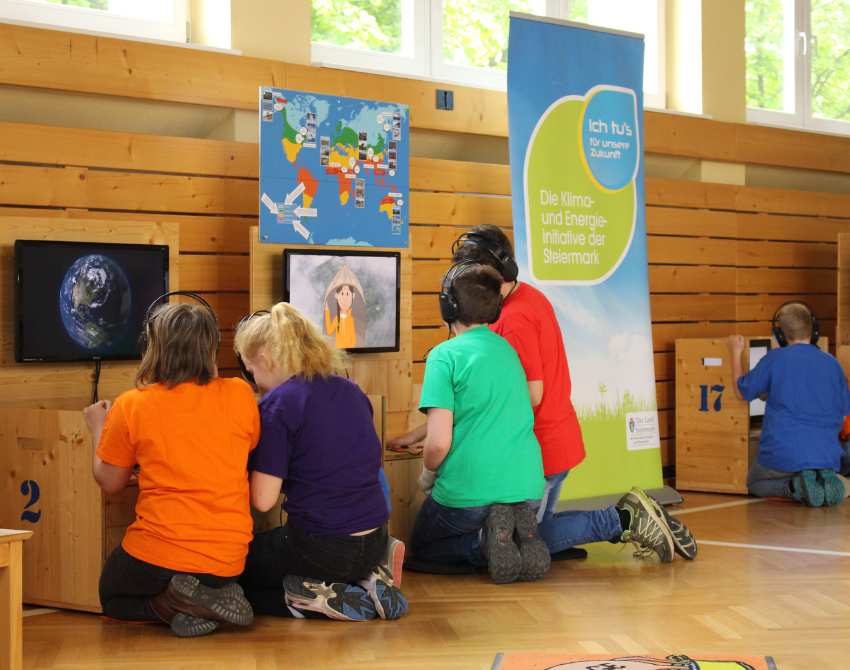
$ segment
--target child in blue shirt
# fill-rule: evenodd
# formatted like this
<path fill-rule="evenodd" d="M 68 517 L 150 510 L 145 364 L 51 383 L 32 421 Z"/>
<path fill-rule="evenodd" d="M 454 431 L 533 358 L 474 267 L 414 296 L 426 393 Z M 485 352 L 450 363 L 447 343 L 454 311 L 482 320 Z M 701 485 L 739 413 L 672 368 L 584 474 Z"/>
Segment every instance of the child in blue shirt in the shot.
<path fill-rule="evenodd" d="M 804 303 L 794 302 L 781 306 L 774 321 L 781 347 L 770 351 L 749 374 L 743 375 L 742 356 L 746 341 L 739 335 L 732 335 L 729 340 L 736 394 L 743 400 L 749 401 L 767 394 L 766 408 L 757 461 L 751 468 L 747 479 L 750 494 L 761 497 L 787 497 L 814 507 L 838 505 L 850 492 L 850 485 L 845 477 L 848 463 L 838 437 L 844 416 L 850 413 L 850 390 L 842 369 L 835 358 L 815 347 L 813 314 Z"/>

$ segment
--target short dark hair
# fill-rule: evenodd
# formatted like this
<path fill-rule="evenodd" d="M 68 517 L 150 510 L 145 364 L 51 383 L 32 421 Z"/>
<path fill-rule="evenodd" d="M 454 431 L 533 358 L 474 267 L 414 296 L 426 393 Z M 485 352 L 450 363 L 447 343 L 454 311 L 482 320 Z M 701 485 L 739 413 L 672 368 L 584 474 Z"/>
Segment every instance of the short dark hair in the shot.
<path fill-rule="evenodd" d="M 510 240 L 502 229 L 492 224 L 482 224 L 474 227 L 469 231 L 484 240 L 493 250 L 497 255 L 506 255 L 514 259 L 514 250 Z M 453 255 L 453 262 L 471 261 L 489 266 L 500 273 L 499 265 L 495 257 L 485 248 L 471 240 L 459 245 Z"/>
<path fill-rule="evenodd" d="M 461 324 L 466 325 L 489 323 L 495 320 L 502 302 L 501 292 L 502 278 L 496 270 L 483 264 L 477 264 L 464 269 L 453 282 L 453 293 L 458 306 L 457 319 Z"/>

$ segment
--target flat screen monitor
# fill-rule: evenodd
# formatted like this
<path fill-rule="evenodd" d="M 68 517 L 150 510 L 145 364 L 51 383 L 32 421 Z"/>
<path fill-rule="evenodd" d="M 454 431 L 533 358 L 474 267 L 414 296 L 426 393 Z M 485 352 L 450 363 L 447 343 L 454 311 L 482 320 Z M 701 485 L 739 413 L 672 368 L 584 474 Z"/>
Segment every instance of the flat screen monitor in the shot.
<path fill-rule="evenodd" d="M 752 339 L 749 344 L 749 370 L 753 370 L 761 359 L 768 353 L 771 347 L 771 339 Z M 766 405 L 764 398 L 759 397 L 749 402 L 749 417 L 764 417 Z"/>
<path fill-rule="evenodd" d="M 284 253 L 284 299 L 317 324 L 338 348 L 360 353 L 398 351 L 400 324 L 400 254 L 396 252 L 309 250 L 286 249 Z"/>
<path fill-rule="evenodd" d="M 168 247 L 164 245 L 102 244 L 53 241 L 16 240 L 15 246 L 16 288 L 15 345 L 17 362 L 113 360 L 131 360 L 140 358 L 138 342 L 146 310 L 155 299 L 168 291 Z"/>

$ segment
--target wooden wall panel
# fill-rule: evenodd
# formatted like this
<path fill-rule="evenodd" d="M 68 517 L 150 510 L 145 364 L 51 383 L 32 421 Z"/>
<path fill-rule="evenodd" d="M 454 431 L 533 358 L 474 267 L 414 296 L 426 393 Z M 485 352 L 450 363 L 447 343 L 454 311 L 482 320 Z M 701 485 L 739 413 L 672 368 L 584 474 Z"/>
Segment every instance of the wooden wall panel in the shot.
<path fill-rule="evenodd" d="M 256 182 L 242 179 L 201 177 L 122 172 L 72 167 L 58 168 L 11 165 L 0 165 L 0 205 L 13 205 L 97 209 L 140 212 L 164 212 L 203 214 L 258 214 Z"/>
<path fill-rule="evenodd" d="M 198 175 L 258 178 L 258 152 L 256 144 L 224 141 L 151 135 L 6 122 L 0 124 L 0 161 L 6 162 L 103 168 Z"/>

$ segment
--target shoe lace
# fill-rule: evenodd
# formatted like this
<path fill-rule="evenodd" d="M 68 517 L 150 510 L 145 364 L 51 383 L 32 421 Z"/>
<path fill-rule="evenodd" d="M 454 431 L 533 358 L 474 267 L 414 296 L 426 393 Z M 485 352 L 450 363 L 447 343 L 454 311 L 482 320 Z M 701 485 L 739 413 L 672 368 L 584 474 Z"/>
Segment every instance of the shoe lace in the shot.
<path fill-rule="evenodd" d="M 657 523 L 650 523 L 649 519 L 643 515 L 638 515 L 635 529 L 624 531 L 622 538 L 623 542 L 632 544 L 635 548 L 634 557 L 640 559 L 647 558 L 656 552 L 656 548 L 664 539 L 664 534 L 660 527 Z"/>

